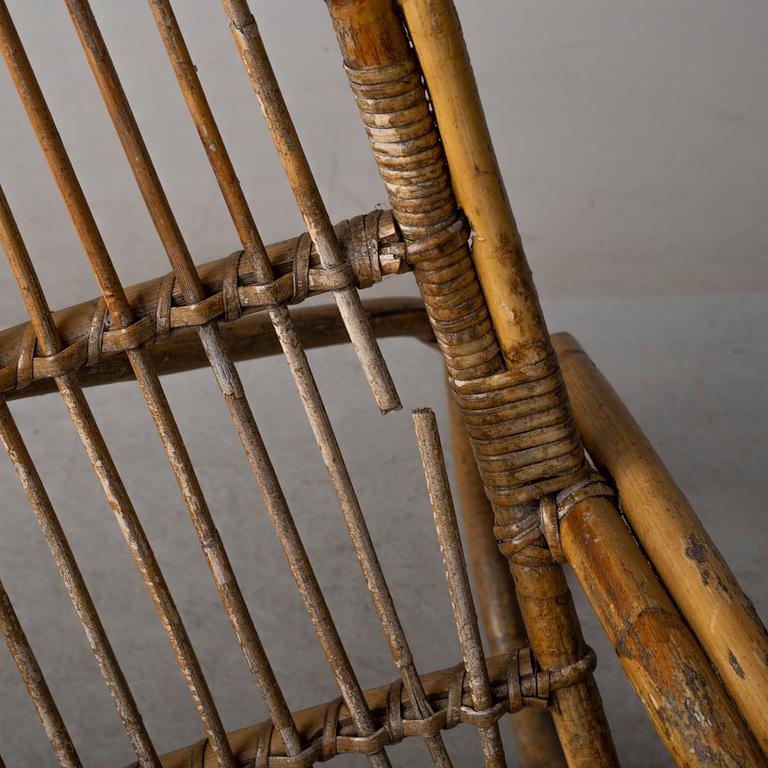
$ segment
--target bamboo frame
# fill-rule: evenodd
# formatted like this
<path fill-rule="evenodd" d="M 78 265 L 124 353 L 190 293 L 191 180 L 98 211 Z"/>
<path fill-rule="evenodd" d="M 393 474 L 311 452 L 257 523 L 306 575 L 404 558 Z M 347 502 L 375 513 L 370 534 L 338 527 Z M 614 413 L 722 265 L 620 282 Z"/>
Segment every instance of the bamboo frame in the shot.
<path fill-rule="evenodd" d="M 446 174 L 444 184 L 426 198 L 420 197 L 423 183 L 418 176 L 411 181 L 410 170 L 422 152 L 433 152 L 438 174 L 443 161 L 424 95 L 416 82 L 412 95 L 400 96 L 401 62 L 408 62 L 403 72 L 413 71 L 413 56 L 404 30 L 390 0 L 329 0 L 328 4 L 353 90 L 356 96 L 397 219 L 412 250 L 422 258 L 418 245 L 457 220 L 458 210 L 451 194 L 444 204 L 441 191 L 450 185 Z M 497 374 L 505 368 L 482 304 L 483 300 L 467 254 L 462 257 L 460 277 L 452 265 L 456 257 L 449 250 L 445 268 L 428 250 L 415 274 L 452 378 L 471 380 Z M 550 561 L 531 567 L 531 562 L 511 562 L 530 642 L 543 666 L 555 668 L 573 662 L 585 653 L 585 645 L 561 566 Z M 553 715 L 566 758 L 573 765 L 612 766 L 618 763 L 597 689 L 592 678 L 571 689 L 558 693 Z M 426 122 L 427 150 L 422 150 L 422 139 L 409 139 L 410 113 L 420 101 L 424 105 L 418 119 Z M 453 329 L 467 313 L 467 300 L 482 306 L 471 326 L 458 335 Z M 422 46 L 418 29 L 411 29 L 428 85 L 432 90 L 431 72 L 424 64 L 424 54 L 429 55 L 429 40 Z M 431 274 L 448 274 L 450 281 L 443 290 L 454 300 L 450 303 L 439 297 Z M 402 100 L 405 114 L 375 118 L 379 104 L 400 106 Z M 392 78 L 392 90 L 379 85 L 375 72 L 381 72 L 382 83 Z M 505 354 L 511 346 L 497 328 Z M 408 166 L 402 162 L 409 152 L 416 154 Z M 535 304 L 535 294 L 525 302 L 529 308 Z M 449 151 L 448 137 L 442 136 L 443 147 Z M 546 330 L 536 325 L 538 334 L 546 338 Z M 448 293 L 456 281 L 462 287 Z M 490 305 L 492 297 L 485 295 L 485 307 Z M 435 102 L 436 115 L 440 118 L 439 102 Z M 393 125 L 383 137 L 378 132 Z M 405 134 L 400 150 L 397 138 Z M 478 348 L 482 362 L 477 364 Z M 589 741 L 581 736 L 590 732 Z M 427 16 L 433 11 L 423 8 Z"/>
<path fill-rule="evenodd" d="M 544 557 L 535 537 L 543 532 L 555 559 L 569 559 L 665 744 L 681 765 L 694 745 L 697 755 L 722 756 L 734 763 L 761 761 L 761 754 L 692 635 L 679 618 L 610 502 L 590 496 L 560 512 L 560 501 L 546 493 L 584 488 L 585 469 L 562 458 L 567 449 L 574 460 L 581 451 L 574 429 L 550 443 L 542 443 L 530 467 L 516 464 L 531 452 L 527 446 L 499 464 L 513 470 L 497 472 L 487 444 L 475 443 L 475 453 L 485 471 L 486 492 L 495 500 L 500 544 L 507 550 L 530 640 L 543 664 L 564 663 L 582 641 L 570 602 L 561 571 Z M 507 394 L 492 396 L 505 380 L 521 383 L 552 380 L 549 390 L 557 394 L 560 410 L 567 420 L 570 409 L 566 395 L 557 391 L 557 366 L 550 366 L 551 346 L 492 148 L 456 13 L 450 0 L 401 0 L 400 5 L 424 74 L 458 200 L 475 234 L 472 257 L 509 375 L 493 379 L 494 370 L 453 373 L 451 362 L 477 343 L 471 337 L 441 344 L 450 371 L 455 395 L 475 424 L 475 437 L 500 445 L 511 440 L 487 421 L 486 412 L 517 413 Z M 437 299 L 429 279 L 431 263 L 437 270 L 451 262 L 432 243 L 427 223 L 445 210 L 419 198 L 418 207 L 410 208 L 416 178 L 407 173 L 429 145 L 436 164 L 440 152 L 419 123 L 418 139 L 410 133 L 418 90 L 406 91 L 404 75 L 412 71 L 408 44 L 388 0 L 328 0 L 351 85 L 397 218 L 414 255 L 427 260 L 416 276 L 440 343 L 448 303 Z M 616 764 L 616 758 L 596 689 L 570 689 L 559 695 L 554 717 L 566 758 L 574 765 Z M 667 637 L 670 621 L 677 650 L 662 663 L 635 662 L 626 637 Z M 687 701 L 718 702 L 703 728 L 687 719 Z M 531 430 L 528 412 L 522 419 L 510 415 L 509 427 Z M 539 499 L 542 530 L 535 524 L 534 510 L 525 502 Z M 583 545 L 585 538 L 599 532 L 601 548 Z M 627 601 L 617 607 L 610 598 L 620 589 Z M 512 477 L 520 478 L 509 492 L 501 489 Z M 620 558 L 630 558 L 632 567 L 617 568 Z M 690 667 L 696 670 L 695 682 L 683 678 Z M 413 209 L 424 218 L 421 228 L 414 222 Z M 419 246 L 433 248 L 424 257 Z M 537 399 L 558 403 L 550 396 Z M 590 733 L 588 745 L 580 736 Z M 677 652 L 687 661 L 681 666 Z"/>
<path fill-rule="evenodd" d="M 0 435 L 25 490 L 142 766 L 210 765 L 309 766 L 344 752 L 359 752 L 374 766 L 389 766 L 387 747 L 412 734 L 425 739 L 435 765 L 452 765 L 440 731 L 466 721 L 479 730 L 486 765 L 505 765 L 497 720 L 528 705 L 515 730 L 528 765 L 614 766 L 618 762 L 592 674 L 595 659 L 584 643 L 561 566 L 570 563 L 664 744 L 679 765 L 765 765 L 768 637 L 757 616 L 701 525 L 617 396 L 570 337 L 555 338 L 566 369 L 561 376 L 497 164 L 452 0 L 396 0 L 368 0 L 327 0 L 351 86 L 394 210 L 356 217 L 332 227 L 246 0 L 222 0 L 226 17 L 309 233 L 265 249 L 168 0 L 148 0 L 162 39 L 244 250 L 199 268 L 193 264 L 87 0 L 64 0 L 174 273 L 125 291 L 120 282 L 4 3 L 0 0 L 0 47 L 101 288 L 102 299 L 52 314 L 4 194 L 0 189 L 0 239 L 25 301 L 30 323 L 0 333 Z M 486 662 L 434 415 L 428 409 L 415 412 L 414 419 L 464 662 L 454 670 L 420 678 L 304 348 L 351 340 L 381 411 L 401 406 L 373 333 L 414 336 L 439 346 L 448 371 L 454 445 L 470 558 L 493 651 L 505 653 Z M 44 488 L 5 401 L 58 389 L 124 533 L 187 680 L 207 735 L 201 743 L 160 759 L 154 749 Z M 157 376 L 162 373 L 210 365 L 342 698 L 304 713 L 291 713 L 259 638 Z M 82 391 L 82 386 L 136 377 L 181 491 L 226 612 L 269 710 L 270 722 L 227 735 L 170 592 Z M 279 351 L 286 358 L 328 473 L 400 679 L 382 690 L 363 692 L 346 655 L 251 411 L 233 361 Z M 0 625 L 61 765 L 78 766 L 77 754 L 1 583 Z M 378 301 L 363 308 L 356 289 L 412 269 L 429 319 L 414 302 Z M 618 484 L 630 532 L 605 481 L 590 471 L 577 426 L 591 454 Z M 289 313 L 286 304 L 330 290 L 338 306 Z M 574 417 L 564 379 L 576 401 Z"/>

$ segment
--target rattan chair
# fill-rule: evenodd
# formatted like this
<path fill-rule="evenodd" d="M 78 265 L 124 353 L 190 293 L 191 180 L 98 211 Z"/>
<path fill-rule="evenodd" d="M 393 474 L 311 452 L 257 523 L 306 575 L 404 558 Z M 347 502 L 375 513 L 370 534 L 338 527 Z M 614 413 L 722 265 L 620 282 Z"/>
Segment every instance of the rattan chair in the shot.
<path fill-rule="evenodd" d="M 232 33 L 308 231 L 270 247 L 263 244 L 168 0 L 149 0 L 157 26 L 243 248 L 218 262 L 193 264 L 87 0 L 65 0 L 80 40 L 173 272 L 129 289 L 122 287 L 8 11 L 0 0 L 0 37 L 3 55 L 102 292 L 98 299 L 52 314 L 7 201 L 0 192 L 0 239 L 26 306 L 30 321 L 0 334 L 0 435 L 43 532 L 141 766 L 301 768 L 348 753 L 363 755 L 374 766 L 390 765 L 388 747 L 410 737 L 424 739 L 434 765 L 452 765 L 441 733 L 462 723 L 478 730 L 485 766 L 506 765 L 498 723 L 508 712 L 526 766 L 611 766 L 619 764 L 594 678 L 595 655 L 584 642 L 562 566 L 571 565 L 663 743 L 680 766 L 762 766 L 768 744 L 768 641 L 764 628 L 716 548 L 625 407 L 572 336 L 548 334 L 491 144 L 456 13 L 450 0 L 327 0 L 347 76 L 392 206 L 331 225 L 246 0 L 222 0 Z M 304 349 L 350 340 L 382 414 L 401 406 L 375 337 L 411 335 L 441 352 L 449 381 L 452 440 L 464 534 L 489 648 L 484 652 L 434 414 L 426 408 L 412 414 L 463 657 L 455 668 L 424 674 L 416 666 Z M 204 739 L 159 758 L 38 472 L 5 401 L 59 390 L 161 620 L 200 716 Z M 208 365 L 212 370 L 341 696 L 337 700 L 292 713 L 263 648 L 158 376 Z M 161 440 L 228 618 L 271 719 L 228 734 L 173 598 L 86 399 L 82 387 L 136 379 Z M 286 357 L 327 470 L 399 677 L 385 686 L 364 692 L 350 663 L 251 411 L 234 362 L 280 352 Z M 5 590 L 0 588 L 0 625 L 60 766 L 80 766 L 79 756 Z M 358 292 L 390 276 L 413 273 L 423 300 L 377 300 L 362 305 Z M 331 292 L 336 304 L 288 311 L 288 305 Z"/>

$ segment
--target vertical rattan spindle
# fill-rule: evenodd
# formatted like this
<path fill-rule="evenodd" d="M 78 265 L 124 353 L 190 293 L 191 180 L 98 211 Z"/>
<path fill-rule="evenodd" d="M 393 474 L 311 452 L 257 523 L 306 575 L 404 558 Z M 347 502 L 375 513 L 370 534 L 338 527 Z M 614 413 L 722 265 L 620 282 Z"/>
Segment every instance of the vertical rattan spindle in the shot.
<path fill-rule="evenodd" d="M 8 410 L 5 409 L 2 427 L 8 453 L 36 514 L 69 592 L 129 738 L 142 766 L 159 766 L 159 760 L 130 689 L 113 653 L 97 614 L 40 480 Z M 150 585 L 158 607 L 170 598 L 155 559 L 137 516 L 74 374 L 64 371 L 53 378 L 111 507 L 115 514 L 146 584 Z M 52 356 L 61 351 L 60 340 L 25 245 L 2 189 L 0 187 L 0 242 L 17 281 L 30 318 L 30 330 L 44 356 Z M 0 0 L 0 21 L 4 24 L 4 3 Z"/>
<path fill-rule="evenodd" d="M 189 456 L 149 354 L 142 344 L 126 349 L 126 355 L 139 385 L 175 476 L 227 613 L 250 669 L 262 691 L 275 727 L 283 738 L 290 754 L 297 754 L 301 747 L 291 715 L 260 641 L 229 563 L 226 551 L 211 516 Z M 4 4 L 0 1 L 0 29 L 3 52 L 29 118 L 97 280 L 114 328 L 129 333 L 134 324 L 132 310 L 38 83 Z M 174 638 L 185 632 L 179 620 L 163 622 L 188 684 L 193 698 L 206 728 L 213 752 L 227 765 L 233 762 L 224 728 L 197 660 L 190 661 L 193 651 L 187 642 L 180 642 Z M 173 607 L 172 600 L 163 612 Z"/>
<path fill-rule="evenodd" d="M 315 244 L 323 267 L 330 270 L 342 270 L 347 264 L 289 112 L 285 103 L 254 18 L 245 0 L 221 0 L 229 21 L 231 31 L 302 215 L 311 238 Z M 370 322 L 354 286 L 348 286 L 333 293 L 356 353 L 380 410 L 385 413 L 402 407 L 395 387 L 372 330 Z"/>
<path fill-rule="evenodd" d="M 55 756 L 61 768 L 81 768 L 81 762 L 52 695 L 2 582 L 0 582 L 0 630 L 3 634 L 9 650 L 22 678 L 45 731 Z M 7 407 L 3 401 L 0 410 L 7 411 Z M 0 768 L 5 766 L 0 756 Z M 1 413 L 0 418 L 7 414 Z"/>
<path fill-rule="evenodd" d="M 481 640 L 477 616 L 471 592 L 459 530 L 446 470 L 436 417 L 430 408 L 421 408 L 412 412 L 423 468 L 433 514 L 462 653 L 469 681 L 474 710 L 490 710 L 493 705 L 493 700 Z M 480 729 L 481 741 L 485 764 L 489 768 L 503 768 L 506 764 L 498 725 L 495 721 L 492 725 Z"/>

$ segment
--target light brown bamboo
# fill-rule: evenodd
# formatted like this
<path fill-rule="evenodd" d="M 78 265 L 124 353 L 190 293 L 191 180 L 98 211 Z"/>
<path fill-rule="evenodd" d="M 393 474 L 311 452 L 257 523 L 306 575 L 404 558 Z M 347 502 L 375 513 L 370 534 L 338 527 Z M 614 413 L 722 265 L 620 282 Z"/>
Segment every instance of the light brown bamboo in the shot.
<path fill-rule="evenodd" d="M 400 4 L 429 89 L 459 204 L 467 215 L 473 231 L 473 259 L 507 366 L 511 368 L 543 358 L 551 347 L 492 146 L 456 11 L 451 0 L 400 0 Z M 734 711 L 718 680 L 713 676 L 694 638 L 680 629 L 680 654 L 667 658 L 678 665 L 667 668 L 648 662 L 626 666 L 634 685 L 671 753 L 679 760 L 687 760 L 691 742 L 700 746 L 699 761 L 738 763 L 738 759 L 760 760 L 756 745 Z M 613 519 L 605 512 L 598 551 L 610 560 L 616 552 L 633 559 L 624 573 L 617 556 L 611 580 L 597 560 L 598 549 L 582 543 L 594 533 L 588 520 L 575 509 L 562 526 L 563 545 L 570 554 L 583 545 L 573 563 L 575 573 L 591 598 L 596 611 L 604 620 L 613 608 L 611 595 L 621 589 L 625 600 L 621 608 L 644 618 L 637 628 L 632 623 L 626 628 L 645 636 L 651 649 L 667 618 L 649 608 L 632 569 L 647 567 L 611 504 L 603 501 L 596 506 L 613 510 Z M 534 604 L 547 605 L 547 584 L 554 586 L 563 575 L 552 572 L 549 579 L 541 570 L 534 580 L 513 564 L 517 590 L 532 643 L 544 665 L 548 664 L 544 650 L 551 639 L 541 634 L 542 627 L 556 628 L 552 615 L 545 621 L 536 620 Z M 595 726 L 584 719 L 566 724 L 554 713 L 567 758 L 579 749 L 577 735 L 595 734 Z M 686 717 L 692 700 L 701 706 L 716 701 L 714 717 L 705 729 Z M 688 684 L 688 698 L 679 695 L 686 687 L 669 684 L 683 670 L 692 670 L 702 685 Z M 666 694 L 665 706 L 670 707 L 665 726 L 655 716 L 661 690 Z M 622 637 L 616 636 L 618 654 L 623 655 Z M 580 717 L 597 711 L 594 706 L 581 710 Z M 647 583 L 653 583 L 653 575 L 648 573 Z"/>
<path fill-rule="evenodd" d="M 567 334 L 557 334 L 553 340 L 567 384 L 577 423 L 588 450 L 598 466 L 605 468 L 617 485 L 622 502 L 622 509 L 634 532 L 681 612 L 699 640 L 764 750 L 768 752 L 768 635 L 754 608 L 685 497 L 627 408 L 575 338 Z"/>
<path fill-rule="evenodd" d="M 440 232 L 440 228 L 461 220 L 444 168 L 443 146 L 430 125 L 426 135 L 429 174 L 418 180 L 434 193 L 431 176 L 437 174 L 439 201 L 431 202 L 410 178 L 424 162 L 410 140 L 407 121 L 415 108 L 418 113 L 420 131 L 432 115 L 419 88 L 408 92 L 408 107 L 392 114 L 386 105 L 399 102 L 397 97 L 376 99 L 357 89 L 357 101 L 397 218 L 415 254 L 426 239 Z M 417 265 L 416 277 L 453 378 L 475 379 L 502 372 L 504 364 L 512 366 L 529 360 L 524 356 L 510 357 L 511 343 L 495 328 L 505 360 L 500 359 L 479 285 L 465 246 L 454 249 L 449 266 L 438 257 Z M 584 657 L 586 647 L 562 567 L 550 560 L 533 566 L 513 559 L 512 564 L 519 600 L 531 643 L 542 666 L 555 669 Z M 420 58 L 424 55 L 413 33 L 415 45 L 413 49 L 395 12 L 392 0 L 327 0 L 351 83 L 367 81 L 371 73 L 398 71 L 417 51 Z M 618 763 L 597 687 L 591 675 L 577 685 L 557 693 L 553 715 L 564 752 L 571 765 L 612 767 Z M 443 77 L 449 68 L 443 60 L 453 49 L 438 49 L 425 42 L 426 55 L 432 57 L 430 69 L 424 71 L 428 86 L 432 75 Z M 529 323 L 545 341 L 547 329 L 536 327 L 534 311 Z M 440 23 L 428 6 L 421 9 L 431 22 Z M 533 340 L 531 350 L 545 352 L 550 348 Z M 537 304 L 534 292 L 525 299 L 531 307 Z M 400 171 L 402 156 L 407 160 L 406 171 Z M 378 140 L 380 126 L 384 129 L 386 139 Z M 520 290 L 525 292 L 525 283 L 521 277 Z M 383 122 L 375 119 L 378 109 Z M 430 262 L 441 265 L 430 270 Z M 455 184 L 455 175 L 452 171 L 450 182 Z M 419 147 L 424 137 L 414 140 Z M 458 263 L 459 274 L 451 268 Z M 412 106 L 416 97 L 423 101 Z"/>
<path fill-rule="evenodd" d="M 394 661 L 413 700 L 422 708 L 424 718 L 432 713 L 421 684 L 409 644 L 399 618 L 339 445 L 305 353 L 285 305 L 275 305 L 269 309 L 270 316 L 335 492 L 356 554 Z M 273 279 L 270 262 L 206 97 L 169 0 L 149 0 L 159 30 L 191 114 L 219 184 L 244 249 L 244 255 L 252 263 L 259 282 L 266 283 Z M 435 764 L 447 768 L 451 763 L 441 737 L 437 735 L 429 738 L 427 743 Z"/>
<path fill-rule="evenodd" d="M 458 202 L 471 224 L 473 233 L 473 258 L 505 360 L 513 367 L 542 359 L 550 351 L 545 323 L 504 184 L 499 169 L 453 0 L 397 0 L 405 17 L 427 84 L 451 172 L 451 179 Z"/>
<path fill-rule="evenodd" d="M 222 0 L 233 37 L 270 132 L 307 229 L 325 268 L 341 268 L 345 262 L 340 246 L 268 57 L 256 23 L 245 0 Z M 391 377 L 371 330 L 369 320 L 366 316 L 355 287 L 348 287 L 334 292 L 334 296 L 350 336 L 351 341 L 379 408 L 384 413 L 401 408 L 401 404 Z"/>
<path fill-rule="evenodd" d="M 258 484 L 266 508 L 275 529 L 327 661 L 361 734 L 368 735 L 374 730 L 361 688 L 344 649 L 322 592 L 317 581 L 246 397 L 237 371 L 225 346 L 217 322 L 197 326 L 198 333 L 242 446 Z M 204 299 L 202 284 L 140 132 L 90 6 L 85 0 L 65 0 L 87 58 L 150 215 L 176 275 L 187 304 L 196 304 Z M 267 703 L 275 713 L 274 719 L 284 725 L 293 755 L 300 748 L 280 689 L 261 685 Z M 383 749 L 367 757 L 376 768 L 385 768 L 390 763 Z M 264 665 L 265 657 L 259 660 L 259 679 L 271 672 Z"/>
<path fill-rule="evenodd" d="M 459 529 L 446 470 L 436 419 L 433 411 L 428 408 L 421 408 L 411 412 L 413 420 L 448 586 L 464 662 L 472 694 L 473 707 L 478 710 L 489 710 L 493 703 L 490 683 L 488 678 L 477 616 L 470 587 Z M 479 729 L 485 765 L 489 768 L 504 768 L 506 762 L 498 724 Z"/>
<path fill-rule="evenodd" d="M 493 532 L 494 514 L 486 495 L 461 414 L 449 390 L 448 395 L 449 419 L 451 431 L 451 453 L 467 552 L 488 643 L 489 652 L 493 655 L 510 652 L 529 645 L 515 591 L 515 585 L 506 559 L 500 552 Z M 524 765 L 530 768 L 545 766 L 552 768 L 564 768 L 566 763 L 549 711 L 526 708 L 508 720 Z"/>
<path fill-rule="evenodd" d="M 10 653 L 17 667 L 45 731 L 57 761 L 61 768 L 81 768 L 81 762 L 73 743 L 39 665 L 2 582 L 0 582 L 0 630 L 3 634 Z M 7 411 L 7 406 L 2 402 L 0 410 Z M 0 768 L 4 765 L 0 757 Z"/>

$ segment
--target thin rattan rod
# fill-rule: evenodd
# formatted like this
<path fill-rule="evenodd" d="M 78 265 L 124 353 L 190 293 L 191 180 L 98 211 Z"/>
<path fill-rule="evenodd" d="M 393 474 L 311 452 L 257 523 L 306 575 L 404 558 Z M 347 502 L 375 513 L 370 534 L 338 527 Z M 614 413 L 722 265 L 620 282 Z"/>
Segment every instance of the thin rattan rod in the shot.
<path fill-rule="evenodd" d="M 394 659 L 411 696 L 426 718 L 432 713 L 417 671 L 410 648 L 398 615 L 336 437 L 304 350 L 286 307 L 281 305 L 270 308 L 270 317 L 294 379 L 334 489 L 383 629 Z M 180 86 L 242 243 L 245 256 L 252 261 L 254 273 L 261 282 L 269 282 L 273 277 L 270 263 L 250 209 L 246 200 L 169 0 L 149 0 L 161 35 Z M 441 736 L 428 737 L 427 744 L 436 765 L 450 766 L 450 760 Z"/>
<path fill-rule="evenodd" d="M 58 570 L 82 625 L 88 642 L 127 731 L 139 731 L 132 738 L 132 742 L 149 743 L 136 703 L 108 639 L 104 628 L 57 516 L 11 413 L 5 402 L 0 402 L 0 438 L 26 494 Z"/>
<path fill-rule="evenodd" d="M 3 584 L 0 581 L 0 630 L 3 634 L 10 653 L 17 667 L 45 731 L 57 761 L 61 768 L 81 768 L 81 762 L 53 697 Z M 10 415 L 4 401 L 0 406 L 0 418 Z M 5 766 L 0 756 L 0 768 Z"/>
<path fill-rule="evenodd" d="M 222 0 L 232 34 L 275 145 L 309 234 L 317 249 L 323 266 L 327 269 L 344 266 L 345 260 L 340 246 L 265 49 L 255 21 L 245 0 Z M 350 286 L 333 293 L 356 353 L 379 408 L 385 413 L 402 407 L 391 377 L 356 289 Z"/>
<path fill-rule="evenodd" d="M 482 646 L 477 616 L 471 592 L 456 515 L 450 490 L 436 418 L 432 410 L 428 408 L 415 409 L 412 414 L 446 576 L 461 648 L 473 699 L 473 707 L 478 710 L 488 710 L 494 705 Z M 506 764 L 498 724 L 494 724 L 479 730 L 485 763 L 489 768 L 503 768 Z"/>
<path fill-rule="evenodd" d="M 288 708 L 260 641 L 208 509 L 190 459 L 150 357 L 143 347 L 126 350 L 130 364 L 144 396 L 185 502 L 226 610 L 251 671 L 256 678 L 274 723 L 287 743 L 297 752 L 300 747 Z M 2 17 L 3 49 L 22 100 L 98 280 L 102 294 L 116 328 L 129 328 L 133 315 L 124 290 L 117 275 L 25 53 L 6 12 Z M 203 686 L 192 691 L 214 751 L 226 765 L 232 764 L 225 732 L 196 659 L 190 668 Z"/>
<path fill-rule="evenodd" d="M 368 735 L 373 731 L 373 721 L 366 705 L 362 690 L 347 656 L 307 555 L 257 426 L 237 371 L 223 342 L 216 321 L 198 327 L 198 333 L 250 465 L 256 478 L 268 513 L 275 528 L 320 643 L 344 699 L 361 734 Z M 150 157 L 90 7 L 86 0 L 65 0 L 98 85 L 152 219 L 173 267 L 186 302 L 191 305 L 203 299 L 202 284 Z M 390 763 L 383 749 L 368 757 L 372 765 L 383 767 Z"/>
<path fill-rule="evenodd" d="M 142 573 L 146 579 L 161 578 L 134 511 L 75 377 L 69 373 L 55 377 L 56 384 L 84 445 L 109 502 L 118 519 L 133 553 L 148 551 L 150 555 L 142 555 Z M 143 722 L 132 694 L 112 652 L 81 578 L 66 585 L 84 612 L 78 612 L 132 745 L 142 765 L 159 766 L 158 756 Z M 40 346 L 46 356 L 56 354 L 60 348 L 47 305 L 24 244 L 3 192 L 0 187 L 0 242 L 16 278 Z M 35 511 L 38 512 L 38 498 L 43 489 L 38 475 L 29 473 L 34 466 L 10 418 L 2 420 L 3 441 L 8 440 L 7 449 Z M 57 551 L 54 555 L 66 581 L 79 576 L 72 555 L 60 562 Z M 40 504 L 48 507 L 38 513 L 38 519 L 50 524 L 54 516 L 49 500 L 41 498 Z M 57 541 L 48 540 L 58 550 L 63 542 L 61 528 L 49 531 Z"/>

